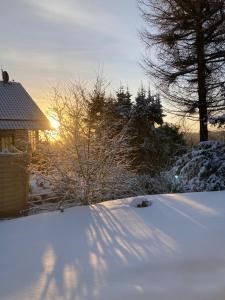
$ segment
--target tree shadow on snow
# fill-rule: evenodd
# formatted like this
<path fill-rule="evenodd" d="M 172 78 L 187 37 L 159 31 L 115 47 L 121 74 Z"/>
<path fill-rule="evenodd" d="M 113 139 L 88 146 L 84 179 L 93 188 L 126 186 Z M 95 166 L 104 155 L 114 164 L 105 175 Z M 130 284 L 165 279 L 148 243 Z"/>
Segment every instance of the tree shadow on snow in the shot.
<path fill-rule="evenodd" d="M 176 239 L 176 232 L 168 229 L 167 223 L 152 221 L 153 216 L 148 212 L 153 208 L 139 209 L 125 205 L 111 207 L 103 204 L 99 204 L 94 206 L 82 207 L 66 210 L 62 213 L 45 214 L 28 218 L 17 225 L 17 240 L 21 236 L 22 240 L 15 243 L 16 247 L 9 250 L 12 260 L 2 267 L 7 271 L 1 277 L 0 286 L 4 287 L 0 293 L 2 299 L 8 295 L 19 295 L 16 299 L 23 295 L 23 299 L 29 299 L 32 295 L 32 299 L 42 300 L 51 299 L 101 299 L 101 291 L 109 287 L 112 278 L 119 282 L 123 272 L 134 272 L 137 265 L 143 266 L 151 260 L 158 259 L 180 253 L 179 243 Z M 200 221 L 195 220 L 190 216 L 189 221 L 196 225 L 201 225 Z M 179 213 L 179 208 L 173 208 Z M 131 286 L 136 284 L 131 280 Z M 5 242 L 10 241 L 6 238 Z"/>

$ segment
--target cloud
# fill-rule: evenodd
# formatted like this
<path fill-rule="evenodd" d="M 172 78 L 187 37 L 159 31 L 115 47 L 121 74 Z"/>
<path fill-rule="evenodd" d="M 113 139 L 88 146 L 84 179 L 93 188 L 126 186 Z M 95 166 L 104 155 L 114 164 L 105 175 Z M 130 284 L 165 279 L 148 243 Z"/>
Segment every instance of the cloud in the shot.
<path fill-rule="evenodd" d="M 121 80 L 124 84 L 129 83 L 136 87 L 139 83 L 143 74 L 137 64 L 141 50 L 141 44 L 137 37 L 137 29 L 139 25 L 139 18 L 135 0 L 29 0 L 8 0 L 1 3 L 1 10 L 0 27 L 4 29 L 1 32 L 1 40 L 0 63 L 8 69 L 11 76 L 16 80 L 24 82 L 25 87 L 36 93 L 41 86 L 45 87 L 45 82 L 76 78 L 79 74 L 82 79 L 92 79 L 99 67 L 104 65 L 104 73 L 114 86 L 118 86 Z"/>
<path fill-rule="evenodd" d="M 112 2 L 108 0 L 101 1 L 97 0 L 90 0 L 86 1 L 78 0 L 38 0 L 40 1 L 32 0 L 19 0 L 24 2 L 31 9 L 33 14 L 46 20 L 51 23 L 60 24 L 60 26 L 67 27 L 67 33 L 79 30 L 81 36 L 87 34 L 87 31 L 91 32 L 93 36 L 100 35 L 104 38 L 107 37 L 119 42 L 131 42 L 133 38 L 136 38 L 138 22 L 137 14 L 136 0 L 125 0 L 121 1 L 117 0 Z"/>
<path fill-rule="evenodd" d="M 74 2 L 62 0 L 38 0 L 40 1 L 32 0 L 23 0 L 24 2 L 25 3 L 31 7 L 33 7 L 33 11 L 38 15 L 51 20 L 55 21 L 59 21 L 70 22 L 74 24 L 84 25 L 85 24 L 90 24 L 94 22 L 94 17 L 81 9 L 79 6 L 77 1 L 72 1 Z"/>

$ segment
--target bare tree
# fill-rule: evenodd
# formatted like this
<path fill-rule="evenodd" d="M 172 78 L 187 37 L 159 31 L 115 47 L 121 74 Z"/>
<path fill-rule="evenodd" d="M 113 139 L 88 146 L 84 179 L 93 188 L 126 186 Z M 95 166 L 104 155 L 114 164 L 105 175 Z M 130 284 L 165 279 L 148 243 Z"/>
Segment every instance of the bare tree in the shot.
<path fill-rule="evenodd" d="M 54 88 L 54 92 L 51 109 L 53 115 L 60 125 L 59 130 L 59 134 L 54 144 L 50 144 L 42 150 L 47 161 L 46 166 L 47 170 L 46 177 L 49 181 L 55 192 L 63 202 L 71 199 L 76 203 L 88 204 L 105 200 L 145 193 L 139 184 L 135 174 L 130 171 L 129 161 L 124 153 L 126 153 L 129 146 L 125 134 L 126 128 L 122 129 L 118 134 L 114 135 L 110 134 L 110 127 L 103 124 L 100 118 L 95 119 L 93 115 L 99 116 L 99 110 L 103 113 L 102 108 L 93 105 L 93 97 L 96 97 L 96 102 L 105 102 L 101 97 L 106 97 L 103 85 L 98 80 L 92 89 L 83 83 L 71 83 L 61 88 L 60 87 Z"/>
<path fill-rule="evenodd" d="M 198 117 L 200 128 L 200 141 L 208 140 L 208 130 L 207 125 L 209 117 L 225 109 L 224 85 L 225 57 L 225 0 L 139 0 L 140 7 L 145 21 L 148 26 L 142 33 L 142 38 L 146 46 L 149 51 L 144 60 L 144 65 L 149 75 L 159 80 L 159 87 L 165 98 L 169 100 L 172 105 L 172 112 L 178 115 L 190 117 L 194 119 Z"/>

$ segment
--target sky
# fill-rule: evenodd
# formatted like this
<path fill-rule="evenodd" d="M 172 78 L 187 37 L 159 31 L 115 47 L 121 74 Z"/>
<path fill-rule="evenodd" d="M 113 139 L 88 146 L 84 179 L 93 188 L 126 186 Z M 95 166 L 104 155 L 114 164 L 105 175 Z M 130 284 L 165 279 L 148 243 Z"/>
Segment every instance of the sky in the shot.
<path fill-rule="evenodd" d="M 142 82 L 146 84 L 148 80 L 139 64 L 143 53 L 144 47 L 137 32 L 143 27 L 143 22 L 135 0 L 6 0 L 2 0 L 0 18 L 1 38 L 0 65 L 9 72 L 10 79 L 21 82 L 30 94 L 44 111 L 48 106 L 48 97 L 51 87 L 61 82 L 78 79 L 85 80 L 94 80 L 99 69 L 103 71 L 104 76 L 110 83 L 110 88 L 113 93 L 121 84 L 128 85 L 134 95 Z"/>

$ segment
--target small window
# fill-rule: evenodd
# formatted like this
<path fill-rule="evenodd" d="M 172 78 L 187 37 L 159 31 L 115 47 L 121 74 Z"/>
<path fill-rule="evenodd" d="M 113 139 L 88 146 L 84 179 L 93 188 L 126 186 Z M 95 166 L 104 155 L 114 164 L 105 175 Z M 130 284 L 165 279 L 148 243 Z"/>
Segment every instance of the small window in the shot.
<path fill-rule="evenodd" d="M 11 134 L 11 136 L 0 136 L 0 151 L 8 150 L 9 151 L 13 151 L 14 147 L 14 138 Z"/>

